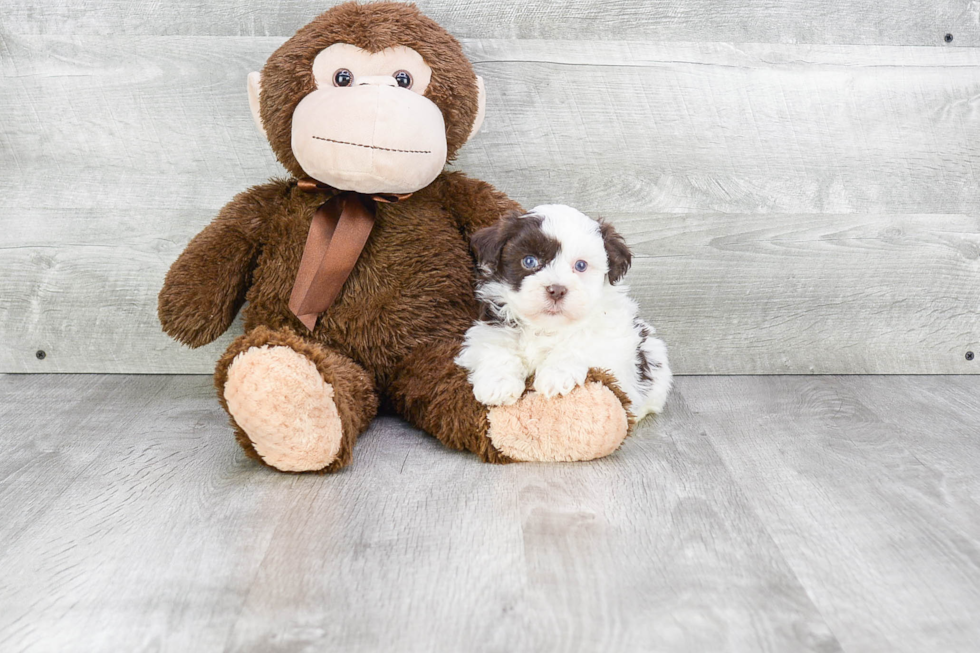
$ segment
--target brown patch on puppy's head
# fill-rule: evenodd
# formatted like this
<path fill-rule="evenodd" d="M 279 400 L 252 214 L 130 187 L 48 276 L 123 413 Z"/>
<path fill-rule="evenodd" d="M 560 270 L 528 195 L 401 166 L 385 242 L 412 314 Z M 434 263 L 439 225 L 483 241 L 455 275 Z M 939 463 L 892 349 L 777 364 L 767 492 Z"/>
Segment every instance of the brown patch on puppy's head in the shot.
<path fill-rule="evenodd" d="M 631 251 L 624 238 L 614 229 L 612 225 L 600 219 L 598 220 L 609 267 L 608 275 L 610 284 L 616 284 L 628 271 L 631 265 L 632 256 Z"/>
<path fill-rule="evenodd" d="M 479 230 L 471 236 L 470 243 L 478 267 L 484 276 L 488 276 L 497 270 L 499 263 L 500 254 L 508 238 L 520 228 L 521 212 L 513 210 L 503 215 L 497 223 Z"/>
<path fill-rule="evenodd" d="M 549 263 L 557 256 L 561 244 L 556 240 L 542 231 L 543 218 L 532 214 L 524 215 L 514 211 L 505 215 L 497 224 L 477 231 L 471 238 L 471 244 L 482 278 L 506 282 L 513 290 L 519 290 L 524 279 L 532 275 Z M 524 264 L 527 257 L 534 257 L 535 265 L 531 266 Z"/>
<path fill-rule="evenodd" d="M 476 76 L 459 43 L 439 25 L 424 15 L 413 5 L 385 2 L 362 5 L 350 2 L 332 8 L 301 29 L 271 56 L 263 69 L 260 102 L 261 120 L 272 148 L 282 165 L 295 176 L 304 176 L 304 171 L 292 153 L 292 117 L 299 102 L 317 88 L 312 69 L 317 54 L 333 44 L 346 43 L 370 52 L 378 52 L 399 45 L 408 47 L 419 53 L 432 71 L 432 78 L 423 95 L 437 105 L 445 120 L 448 157 L 450 161 L 471 134 L 479 109 L 479 91 Z"/>

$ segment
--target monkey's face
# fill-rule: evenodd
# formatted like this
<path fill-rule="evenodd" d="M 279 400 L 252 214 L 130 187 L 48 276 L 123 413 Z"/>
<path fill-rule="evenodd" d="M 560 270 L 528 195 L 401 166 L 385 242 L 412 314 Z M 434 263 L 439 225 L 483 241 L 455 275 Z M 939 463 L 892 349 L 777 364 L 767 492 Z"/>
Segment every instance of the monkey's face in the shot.
<path fill-rule="evenodd" d="M 432 70 L 416 50 L 400 45 L 373 53 L 350 44 L 336 43 L 320 51 L 313 61 L 312 72 L 316 88 L 300 100 L 292 114 L 291 129 L 291 147 L 293 155 L 305 173 L 317 180 L 339 189 L 368 193 L 410 193 L 427 186 L 441 173 L 447 161 L 447 132 L 443 115 L 438 106 L 424 95 L 432 79 Z M 255 79 L 253 110 L 258 106 L 259 81 Z M 250 79 L 250 96 L 254 82 Z"/>
<path fill-rule="evenodd" d="M 319 53 L 312 64 L 317 88 L 299 103 L 292 117 L 292 151 L 298 162 L 311 177 L 340 189 L 369 193 L 379 192 L 398 193 L 413 192 L 431 183 L 446 164 L 447 145 L 444 120 L 440 109 L 423 95 L 431 77 L 431 70 L 418 53 L 403 45 L 372 54 L 349 44 L 334 44 Z"/>

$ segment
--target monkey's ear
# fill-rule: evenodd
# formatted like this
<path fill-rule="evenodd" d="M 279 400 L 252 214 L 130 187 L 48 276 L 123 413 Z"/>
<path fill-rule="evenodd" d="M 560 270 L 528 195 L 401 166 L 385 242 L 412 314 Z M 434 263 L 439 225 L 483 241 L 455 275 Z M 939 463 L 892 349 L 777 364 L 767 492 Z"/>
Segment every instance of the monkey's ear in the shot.
<path fill-rule="evenodd" d="M 481 76 L 476 76 L 478 91 L 478 111 L 473 123 L 471 130 L 467 138 L 467 141 L 471 140 L 479 130 L 484 120 L 485 115 L 486 97 L 486 93 L 484 81 Z"/>
<path fill-rule="evenodd" d="M 607 257 L 609 270 L 608 275 L 610 284 L 616 284 L 627 272 L 631 265 L 632 254 L 624 238 L 608 223 L 600 221 L 600 231 Z"/>
<path fill-rule="evenodd" d="M 260 110 L 261 76 L 261 72 L 251 72 L 247 77 L 248 97 L 249 105 L 254 122 L 263 135 L 267 136 L 266 131 L 262 122 Z"/>

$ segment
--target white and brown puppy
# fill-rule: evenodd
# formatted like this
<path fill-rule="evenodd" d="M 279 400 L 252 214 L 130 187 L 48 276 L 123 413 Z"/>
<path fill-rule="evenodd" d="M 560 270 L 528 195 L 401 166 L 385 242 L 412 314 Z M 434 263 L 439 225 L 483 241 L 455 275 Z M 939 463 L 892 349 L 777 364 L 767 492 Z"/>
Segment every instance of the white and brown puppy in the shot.
<path fill-rule="evenodd" d="M 672 383 L 664 342 L 652 336 L 655 330 L 638 317 L 638 306 L 628 295 L 628 288 L 617 284 L 629 269 L 632 255 L 623 238 L 609 224 L 592 219 L 569 206 L 543 204 L 524 215 L 508 214 L 497 224 L 474 233 L 472 242 L 480 277 L 476 294 L 484 306 L 480 321 L 468 330 L 457 364 L 468 370 L 476 399 L 487 405 L 512 404 L 523 395 L 528 377 L 534 375 L 533 388 L 548 397 L 565 394 L 585 381 L 589 368 L 605 369 L 613 374 L 632 403 L 632 411 L 637 419 L 662 410 Z"/>

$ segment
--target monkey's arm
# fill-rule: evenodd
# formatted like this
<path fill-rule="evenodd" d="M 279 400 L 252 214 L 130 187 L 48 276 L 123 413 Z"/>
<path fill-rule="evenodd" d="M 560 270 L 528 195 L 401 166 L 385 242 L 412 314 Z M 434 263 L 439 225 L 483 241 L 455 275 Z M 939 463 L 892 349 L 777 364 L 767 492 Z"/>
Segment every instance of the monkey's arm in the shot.
<path fill-rule="evenodd" d="M 169 270 L 158 298 L 158 316 L 164 331 L 174 339 L 195 348 L 213 341 L 229 327 L 244 302 L 252 271 L 260 250 L 260 230 L 265 218 L 282 193 L 283 185 L 277 181 L 252 188 L 238 195 L 224 207 L 212 222 L 193 238 Z"/>
<path fill-rule="evenodd" d="M 467 177 L 462 172 L 448 172 L 440 177 L 440 191 L 443 202 L 450 210 L 456 219 L 459 226 L 467 238 L 479 229 L 495 224 L 503 214 L 515 210 L 523 213 L 522 207 L 488 183 Z"/>

